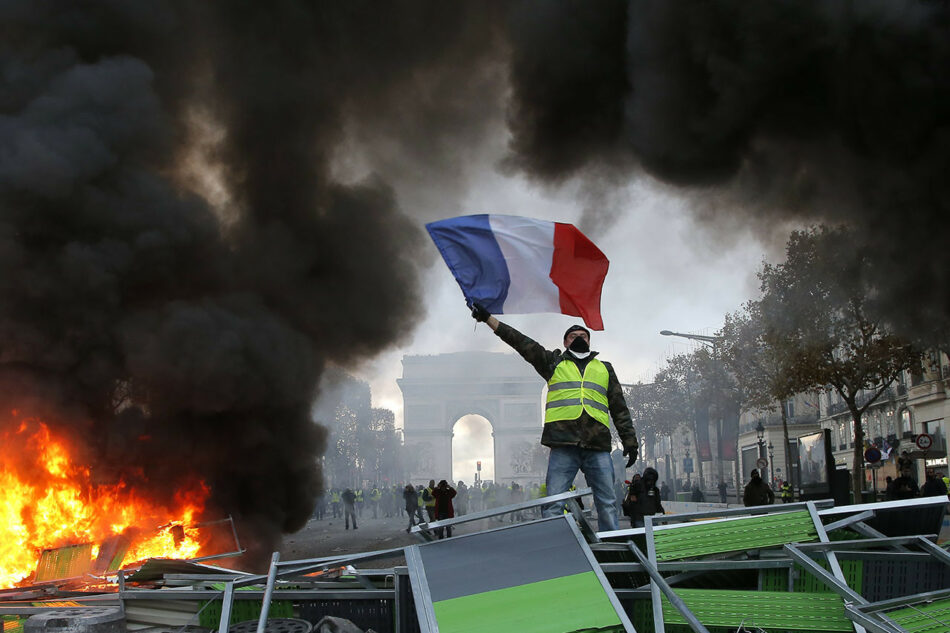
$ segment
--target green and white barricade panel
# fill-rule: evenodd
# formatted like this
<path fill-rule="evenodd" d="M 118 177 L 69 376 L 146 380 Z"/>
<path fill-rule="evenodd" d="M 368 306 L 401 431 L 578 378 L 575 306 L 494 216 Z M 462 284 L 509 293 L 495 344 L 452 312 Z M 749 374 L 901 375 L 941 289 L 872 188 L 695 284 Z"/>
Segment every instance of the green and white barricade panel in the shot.
<path fill-rule="evenodd" d="M 635 632 L 633 627 L 572 518 L 564 516 L 419 545 L 407 549 L 407 561 L 420 628 L 425 633 L 465 633 L 479 631 L 503 633 Z"/>

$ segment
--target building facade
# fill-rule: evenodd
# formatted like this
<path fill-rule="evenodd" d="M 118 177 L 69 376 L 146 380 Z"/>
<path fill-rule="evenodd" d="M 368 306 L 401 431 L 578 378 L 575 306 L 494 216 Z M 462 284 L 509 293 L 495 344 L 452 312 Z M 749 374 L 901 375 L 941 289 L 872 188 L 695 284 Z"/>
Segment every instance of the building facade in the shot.
<path fill-rule="evenodd" d="M 862 417 L 866 448 L 873 445 L 882 452 L 882 460 L 876 464 L 865 464 L 866 490 L 884 494 L 886 476 L 897 477 L 896 461 L 899 454 L 906 452 L 914 461 L 914 476 L 923 483 L 925 469 L 932 468 L 947 474 L 947 444 L 946 421 L 950 415 L 950 362 L 945 354 L 934 351 L 925 354 L 920 369 L 906 372 L 870 405 Z M 791 464 L 787 464 L 780 448 L 783 442 L 780 412 L 747 412 L 740 419 L 740 461 L 743 481 L 748 481 L 749 473 L 761 456 L 769 460 L 769 477 L 774 481 L 784 480 L 790 472 L 794 480 L 797 451 L 796 438 L 824 428 L 831 431 L 832 451 L 837 469 L 853 470 L 854 464 L 854 421 L 845 403 L 835 391 L 816 394 L 799 394 L 785 403 L 789 426 Z M 922 433 L 930 436 L 930 447 L 925 451 L 919 448 L 917 440 Z M 874 395 L 872 390 L 859 395 L 857 405 L 862 407 Z M 764 430 L 761 441 L 756 430 L 760 425 Z"/>

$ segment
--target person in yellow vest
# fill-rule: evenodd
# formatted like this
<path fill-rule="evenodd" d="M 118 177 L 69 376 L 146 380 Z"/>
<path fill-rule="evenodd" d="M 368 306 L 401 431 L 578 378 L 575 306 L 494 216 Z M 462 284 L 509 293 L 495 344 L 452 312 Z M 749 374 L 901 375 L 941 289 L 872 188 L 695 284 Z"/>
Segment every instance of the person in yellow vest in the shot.
<path fill-rule="evenodd" d="M 539 487 L 538 498 L 547 496 L 547 486 L 546 482 L 542 482 Z M 536 510 L 536 514 L 540 517 L 542 513 L 542 508 L 538 507 Z"/>
<path fill-rule="evenodd" d="M 541 443 L 551 448 L 546 477 L 548 495 L 556 495 L 568 491 L 579 469 L 592 489 L 598 516 L 598 529 L 602 531 L 618 530 L 618 514 L 614 489 L 614 472 L 610 454 L 612 448 L 609 424 L 611 418 L 623 444 L 623 455 L 628 458 L 627 469 L 632 466 L 637 456 L 638 444 L 633 424 L 620 383 L 611 365 L 598 358 L 598 353 L 590 349 L 590 330 L 577 324 L 568 328 L 563 337 L 564 350 L 546 350 L 538 343 L 492 316 L 480 305 L 475 302 L 471 315 L 479 322 L 484 322 L 506 343 L 521 355 L 547 383 L 548 389 Z M 563 512 L 564 502 L 559 502 L 543 508 L 543 516 L 557 516 Z"/>
<path fill-rule="evenodd" d="M 793 500 L 793 491 L 790 482 L 784 481 L 780 489 L 781 491 L 781 498 L 783 503 L 791 503 Z"/>
<path fill-rule="evenodd" d="M 341 497 L 339 489 L 334 488 L 331 493 L 331 509 L 333 518 L 337 518 L 342 516 L 341 511 Z"/>
<path fill-rule="evenodd" d="M 378 513 L 379 505 L 381 498 L 381 493 L 378 487 L 374 487 L 371 491 L 369 496 L 369 500 L 371 505 L 374 519 L 378 519 Z"/>
<path fill-rule="evenodd" d="M 429 522 L 435 522 L 436 497 L 432 494 L 435 487 L 435 481 L 430 479 L 428 487 L 424 488 L 422 494 L 422 498 Z"/>
<path fill-rule="evenodd" d="M 357 514 L 362 519 L 362 514 L 364 503 L 364 492 L 362 488 L 358 488 L 355 492 L 355 506 Z"/>

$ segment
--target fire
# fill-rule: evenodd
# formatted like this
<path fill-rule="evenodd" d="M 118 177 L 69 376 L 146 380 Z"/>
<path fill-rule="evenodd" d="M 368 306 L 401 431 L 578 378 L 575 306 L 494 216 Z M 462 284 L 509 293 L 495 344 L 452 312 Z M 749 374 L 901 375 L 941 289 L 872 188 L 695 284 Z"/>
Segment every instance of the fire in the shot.
<path fill-rule="evenodd" d="M 108 485 L 94 483 L 89 467 L 74 463 L 65 439 L 55 437 L 44 423 L 30 420 L 0 434 L 3 449 L 0 453 L 0 587 L 9 587 L 27 579 L 36 568 L 39 552 L 43 549 L 90 542 L 96 546 L 114 535 L 124 535 L 131 543 L 124 560 L 130 562 L 152 557 L 191 558 L 196 556 L 200 548 L 197 531 L 189 527 L 200 515 L 210 490 L 198 481 L 192 489 L 177 492 L 172 507 L 164 507 L 144 497 L 125 482 Z"/>

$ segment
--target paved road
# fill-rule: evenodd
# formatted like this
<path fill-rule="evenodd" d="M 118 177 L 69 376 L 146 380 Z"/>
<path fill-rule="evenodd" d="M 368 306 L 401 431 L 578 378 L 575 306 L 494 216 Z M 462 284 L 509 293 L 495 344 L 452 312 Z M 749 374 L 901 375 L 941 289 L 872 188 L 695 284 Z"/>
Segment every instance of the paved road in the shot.
<path fill-rule="evenodd" d="M 363 518 L 358 519 L 359 529 L 346 530 L 342 518 L 332 519 L 312 520 L 299 532 L 284 537 L 280 550 L 281 560 L 295 560 L 397 548 L 420 543 L 419 538 L 405 532 L 408 521 L 404 512 L 400 518 L 372 518 L 372 513 L 364 511 Z M 456 528 L 456 535 L 510 525 L 507 517 L 503 523 L 495 519 L 478 521 Z M 371 563 L 373 567 L 389 567 L 405 563 L 388 560 Z"/>

